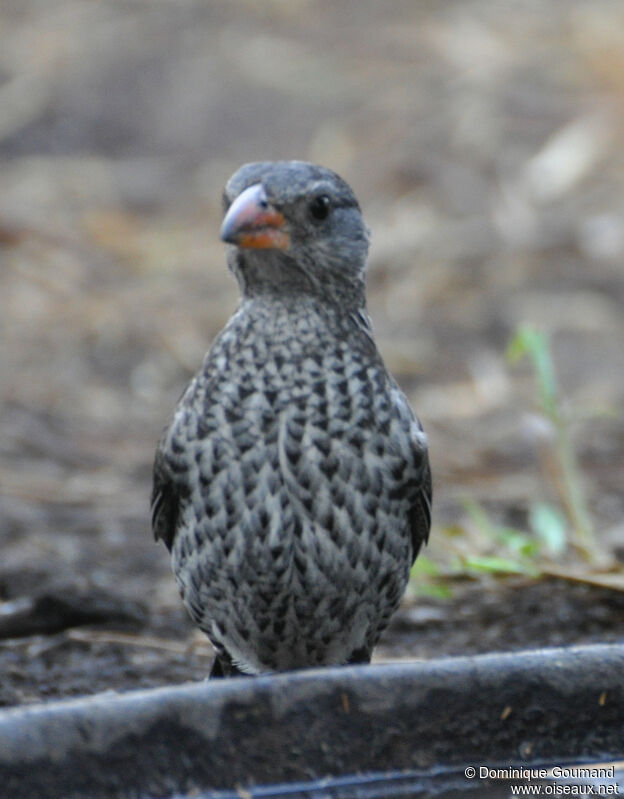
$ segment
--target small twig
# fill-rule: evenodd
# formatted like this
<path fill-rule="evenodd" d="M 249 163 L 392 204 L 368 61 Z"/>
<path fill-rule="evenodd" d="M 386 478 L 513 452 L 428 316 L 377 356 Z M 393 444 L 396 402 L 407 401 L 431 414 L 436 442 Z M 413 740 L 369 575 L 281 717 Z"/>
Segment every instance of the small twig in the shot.
<path fill-rule="evenodd" d="M 541 574 L 570 582 L 591 585 L 617 591 L 624 591 L 624 575 L 620 573 L 604 574 L 592 572 L 584 573 L 582 572 L 563 570 L 551 567 L 546 567 L 541 569 Z"/>
<path fill-rule="evenodd" d="M 197 649 L 196 645 L 152 636 L 135 635 L 126 633 L 77 629 L 71 629 L 66 632 L 67 637 L 72 640 L 88 643 L 102 643 L 119 644 L 125 646 L 133 646 L 171 652 L 177 654 L 186 654 L 191 650 Z M 208 650 L 209 644 L 205 644 Z"/>

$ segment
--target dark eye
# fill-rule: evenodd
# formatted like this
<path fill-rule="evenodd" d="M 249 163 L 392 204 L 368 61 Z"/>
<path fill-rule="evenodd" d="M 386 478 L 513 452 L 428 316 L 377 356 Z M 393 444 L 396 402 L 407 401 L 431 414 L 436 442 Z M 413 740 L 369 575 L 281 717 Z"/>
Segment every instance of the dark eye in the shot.
<path fill-rule="evenodd" d="M 309 211 L 314 220 L 321 221 L 326 219 L 329 214 L 330 208 L 330 198 L 326 195 L 319 195 L 310 202 Z"/>

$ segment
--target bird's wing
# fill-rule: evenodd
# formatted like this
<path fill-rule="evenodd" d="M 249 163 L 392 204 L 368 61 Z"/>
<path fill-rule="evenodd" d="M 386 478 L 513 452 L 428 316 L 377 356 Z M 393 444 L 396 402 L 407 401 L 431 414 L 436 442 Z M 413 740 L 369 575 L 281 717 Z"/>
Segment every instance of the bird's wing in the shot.
<path fill-rule="evenodd" d="M 182 394 L 175 409 L 172 421 L 164 430 L 157 445 L 154 462 L 151 501 L 152 527 L 155 540 L 162 540 L 170 551 L 179 523 L 182 502 L 191 494 L 188 482 L 188 466 L 185 462 L 183 447 L 180 443 L 180 433 L 192 415 L 191 406 L 198 396 L 202 402 L 209 390 L 209 380 L 213 373 L 213 368 L 209 353 L 200 372 L 193 379 Z"/>
<path fill-rule="evenodd" d="M 410 509 L 410 522 L 413 551 L 413 561 L 415 561 L 422 545 L 428 541 L 431 526 L 432 488 L 432 479 L 428 456 L 425 451 L 420 474 L 416 495 Z M 419 457 L 423 459 L 422 449 L 419 449 Z"/>
<path fill-rule="evenodd" d="M 413 412 L 407 399 L 396 383 L 392 379 L 391 384 L 395 411 L 400 419 L 403 432 L 400 442 L 397 442 L 397 448 L 402 451 L 408 467 L 404 474 L 404 490 L 409 500 L 409 521 L 413 552 L 413 560 L 415 560 L 423 544 L 427 543 L 431 527 L 432 489 L 432 480 L 428 454 L 428 441 L 420 422 Z"/>
<path fill-rule="evenodd" d="M 180 491 L 168 467 L 165 454 L 166 438 L 167 431 L 164 432 L 156 451 L 153 472 L 153 482 L 151 498 L 152 527 L 155 540 L 162 539 L 169 550 L 171 550 L 177 527 L 180 509 Z"/>
<path fill-rule="evenodd" d="M 420 422 L 414 415 L 407 400 L 397 384 L 390 378 L 397 410 L 401 418 L 409 420 L 411 435 L 411 449 L 407 459 L 410 463 L 410 483 L 407 487 L 408 493 L 415 495 L 410 508 L 410 524 L 413 549 L 413 559 L 415 560 L 423 543 L 427 543 L 431 526 L 432 508 L 432 480 L 427 449 L 427 440 Z M 366 311 L 363 309 L 351 314 L 351 319 L 359 331 L 375 346 L 371 321 Z"/>

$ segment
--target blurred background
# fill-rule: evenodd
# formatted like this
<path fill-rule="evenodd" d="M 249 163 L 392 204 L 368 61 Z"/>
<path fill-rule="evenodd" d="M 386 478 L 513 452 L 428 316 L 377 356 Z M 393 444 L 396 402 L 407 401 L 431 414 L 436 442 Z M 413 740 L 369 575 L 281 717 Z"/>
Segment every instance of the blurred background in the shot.
<path fill-rule="evenodd" d="M 221 189 L 229 176 L 244 161 L 300 157 L 336 169 L 354 188 L 372 232 L 368 301 L 381 351 L 428 430 L 435 485 L 434 532 L 412 592 L 451 598 L 408 600 L 402 627 L 387 657 L 505 648 L 510 621 L 487 627 L 493 606 L 507 607 L 512 620 L 523 590 L 532 592 L 526 616 L 551 615 L 552 597 L 561 593 L 561 609 L 543 643 L 572 640 L 590 613 L 589 638 L 622 636 L 622 560 L 624 556 L 624 6 L 617 0 L 374 2 L 371 0 L 0 0 L 0 596 L 5 618 L 15 618 L 0 652 L 7 679 L 0 702 L 171 681 L 207 674 L 211 652 L 185 621 L 164 549 L 151 541 L 149 510 L 151 463 L 157 438 L 188 378 L 237 304 L 237 290 L 218 237 Z M 420 645 L 406 644 L 399 634 L 411 624 Z M 477 609 L 471 622 L 462 591 L 470 590 Z M 513 644 L 537 642 L 530 629 Z M 102 617 L 114 631 L 88 625 Z"/>

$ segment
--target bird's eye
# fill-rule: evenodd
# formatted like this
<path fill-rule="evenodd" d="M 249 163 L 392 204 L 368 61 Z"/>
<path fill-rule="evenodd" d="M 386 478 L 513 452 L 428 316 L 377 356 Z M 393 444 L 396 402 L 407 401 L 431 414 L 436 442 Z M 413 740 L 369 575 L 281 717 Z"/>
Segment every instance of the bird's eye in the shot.
<path fill-rule="evenodd" d="M 319 195 L 310 202 L 309 209 L 310 214 L 315 221 L 322 221 L 328 217 L 330 209 L 330 198 L 326 195 Z"/>

